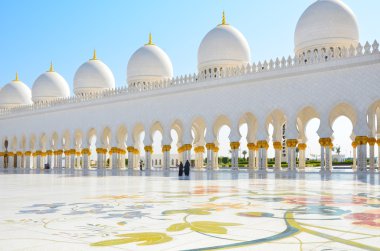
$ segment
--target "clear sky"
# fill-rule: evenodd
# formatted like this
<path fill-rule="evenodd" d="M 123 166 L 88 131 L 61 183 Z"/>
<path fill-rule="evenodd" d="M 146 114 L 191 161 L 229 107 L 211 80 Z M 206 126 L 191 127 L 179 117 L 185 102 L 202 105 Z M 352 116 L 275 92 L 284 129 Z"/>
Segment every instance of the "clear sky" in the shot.
<path fill-rule="evenodd" d="M 228 22 L 236 27 L 246 36 L 251 48 L 253 61 L 285 56 L 293 53 L 293 34 L 298 19 L 302 13 L 315 0 L 195 0 L 189 1 L 167 0 L 163 1 L 153 0 L 138 1 L 116 0 L 67 0 L 63 1 L 41 0 L 0 0 L 0 88 L 15 77 L 15 71 L 19 72 L 20 79 L 30 86 L 38 76 L 49 68 L 50 60 L 54 63 L 56 71 L 65 77 L 71 87 L 75 72 L 80 65 L 91 57 L 93 49 L 97 49 L 98 58 L 104 61 L 114 73 L 118 86 L 126 84 L 126 67 L 129 59 L 134 51 L 147 42 L 149 32 L 152 32 L 154 42 L 166 51 L 173 63 L 175 75 L 195 73 L 197 65 L 197 52 L 200 42 L 206 33 L 221 22 L 221 12 L 225 10 Z M 359 23 L 361 42 L 380 40 L 380 29 L 379 0 L 344 0 L 355 12 Z"/>

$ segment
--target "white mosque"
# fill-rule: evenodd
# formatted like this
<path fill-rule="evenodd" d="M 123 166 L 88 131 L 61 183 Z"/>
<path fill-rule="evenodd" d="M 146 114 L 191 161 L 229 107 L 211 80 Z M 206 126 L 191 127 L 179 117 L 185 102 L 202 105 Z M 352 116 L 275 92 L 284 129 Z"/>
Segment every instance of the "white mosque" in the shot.
<path fill-rule="evenodd" d="M 364 172 L 376 169 L 374 145 L 380 143 L 380 56 L 378 43 L 360 42 L 358 25 L 353 11 L 341 0 L 318 0 L 303 12 L 296 26 L 294 37 L 294 56 L 280 57 L 268 61 L 252 63 L 250 47 L 243 34 L 226 21 L 224 14 L 222 22 L 206 34 L 198 49 L 198 73 L 173 77 L 173 67 L 169 56 L 159 47 L 153 43 L 152 38 L 132 55 L 127 66 L 127 86 L 115 87 L 115 79 L 110 68 L 98 58 L 95 52 L 92 58 L 81 65 L 75 74 L 72 95 L 65 79 L 51 67 L 36 79 L 31 90 L 17 77 L 0 90 L 0 166 L 11 168 L 43 168 L 46 163 L 52 168 L 91 168 L 91 154 L 97 155 L 96 168 L 138 169 L 140 160 L 144 161 L 146 170 L 154 166 L 152 142 L 154 133 L 158 131 L 162 134 L 162 167 L 167 170 L 174 163 L 171 157 L 172 129 L 178 134 L 178 156 L 181 161 L 193 159 L 196 169 L 218 169 L 218 134 L 221 127 L 227 125 L 231 130 L 229 137 L 232 157 L 232 169 L 238 169 L 238 154 L 242 137 L 239 131 L 241 125 L 246 124 L 248 128 L 249 169 L 267 171 L 268 129 L 270 123 L 274 129 L 272 141 L 275 152 L 275 171 L 281 171 L 281 161 L 287 161 L 290 170 L 305 170 L 306 129 L 307 122 L 316 117 L 321 121 L 318 132 L 321 149 L 321 171 L 332 170 L 332 125 L 337 117 L 344 115 L 353 123 L 352 142 L 354 157 L 353 171 Z M 285 138 L 286 160 L 282 159 L 283 137 Z M 297 148 L 299 161 L 295 161 Z M 286 123 L 285 134 L 283 128 Z"/>

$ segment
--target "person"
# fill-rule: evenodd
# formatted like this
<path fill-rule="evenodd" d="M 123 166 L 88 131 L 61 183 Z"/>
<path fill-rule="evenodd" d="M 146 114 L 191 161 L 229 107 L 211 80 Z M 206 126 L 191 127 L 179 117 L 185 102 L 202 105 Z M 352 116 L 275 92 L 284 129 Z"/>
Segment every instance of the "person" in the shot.
<path fill-rule="evenodd" d="M 180 177 L 183 176 L 183 171 L 184 167 L 182 162 L 180 162 L 179 169 L 179 175 Z"/>
<path fill-rule="evenodd" d="M 143 163 L 144 162 L 140 161 L 140 171 L 144 170 L 143 169 Z"/>
<path fill-rule="evenodd" d="M 184 169 L 185 176 L 189 176 L 190 172 L 190 163 L 188 159 L 185 164 Z"/>

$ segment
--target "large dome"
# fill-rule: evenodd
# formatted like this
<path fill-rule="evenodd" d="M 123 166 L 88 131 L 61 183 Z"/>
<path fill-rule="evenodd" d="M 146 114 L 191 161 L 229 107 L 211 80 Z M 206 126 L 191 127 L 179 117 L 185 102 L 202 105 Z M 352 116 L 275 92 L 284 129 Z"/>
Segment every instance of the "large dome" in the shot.
<path fill-rule="evenodd" d="M 166 53 L 159 47 L 153 44 L 150 34 L 148 43 L 138 49 L 131 57 L 128 63 L 127 70 L 127 79 L 129 86 L 132 86 L 141 83 L 159 81 L 173 78 L 173 67 L 170 59 Z"/>
<path fill-rule="evenodd" d="M 32 97 L 30 88 L 18 79 L 18 75 L 16 73 L 16 79 L 5 85 L 0 91 L 0 108 L 11 108 L 16 107 L 22 105 L 28 105 L 32 104 L 32 101 L 31 97 Z"/>
<path fill-rule="evenodd" d="M 70 90 L 67 82 L 61 75 L 54 71 L 52 64 L 50 70 L 40 75 L 36 80 L 33 85 L 32 90 L 32 96 L 33 102 L 44 102 L 60 98 L 70 97 Z"/>
<path fill-rule="evenodd" d="M 245 37 L 237 29 L 230 25 L 226 24 L 224 14 L 223 12 L 223 18 L 222 23 L 210 31 L 203 39 L 199 47 L 198 54 L 198 68 L 199 72 L 208 71 L 212 69 L 219 68 L 234 67 L 248 64 L 250 61 L 250 50 L 249 45 Z"/>
<path fill-rule="evenodd" d="M 352 45 L 356 46 L 359 40 L 359 31 L 355 15 L 351 9 L 344 3 L 340 0 L 318 0 L 306 9 L 298 21 L 295 32 L 295 52 L 297 55 L 305 51 L 323 48 L 338 47 L 344 47 L 348 48 Z"/>
<path fill-rule="evenodd" d="M 113 74 L 109 67 L 96 57 L 96 53 L 94 50 L 94 54 L 93 58 L 81 65 L 75 74 L 74 79 L 74 93 L 77 95 L 89 94 L 101 91 L 103 90 L 115 88 L 115 79 Z"/>

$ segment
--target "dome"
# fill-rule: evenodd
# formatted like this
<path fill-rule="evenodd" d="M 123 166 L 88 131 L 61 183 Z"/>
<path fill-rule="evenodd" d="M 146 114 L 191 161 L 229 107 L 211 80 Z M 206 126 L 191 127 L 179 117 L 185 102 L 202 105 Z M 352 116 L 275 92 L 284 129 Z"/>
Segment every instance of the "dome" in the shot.
<path fill-rule="evenodd" d="M 30 88 L 18 79 L 18 74 L 16 74 L 16 79 L 5 85 L 0 91 L 0 108 L 11 108 L 22 105 L 28 105 L 32 104 L 32 100 L 31 97 L 32 97 Z"/>
<path fill-rule="evenodd" d="M 33 102 L 42 102 L 56 99 L 61 98 L 70 97 L 70 90 L 67 82 L 61 75 L 54 71 L 52 64 L 50 70 L 40 75 L 36 80 L 33 85 L 32 90 L 32 96 Z"/>
<path fill-rule="evenodd" d="M 198 68 L 199 72 L 221 67 L 234 67 L 248 64 L 250 61 L 250 49 L 247 41 L 240 31 L 230 25 L 226 24 L 224 13 L 223 14 L 222 23 L 210 31 L 203 39 L 199 47 L 198 54 Z"/>
<path fill-rule="evenodd" d="M 96 92 L 102 91 L 103 90 L 115 88 L 115 79 L 113 74 L 109 67 L 96 57 L 96 53 L 94 50 L 94 54 L 93 58 L 81 65 L 75 74 L 74 79 L 74 92 L 76 95 L 89 94 Z"/>
<path fill-rule="evenodd" d="M 173 67 L 170 59 L 168 55 L 159 47 L 152 43 L 152 39 L 150 34 L 148 43 L 138 49 L 131 57 L 128 63 L 127 70 L 127 80 L 129 85 L 132 85 L 138 83 L 159 81 L 173 78 Z"/>
<path fill-rule="evenodd" d="M 359 41 L 359 31 L 355 15 L 351 9 L 344 3 L 340 0 L 318 0 L 306 9 L 298 21 L 295 32 L 295 53 L 299 54 L 308 50 L 320 49 L 321 48 L 340 47 L 344 47 L 348 48 L 352 45 L 356 46 Z"/>

